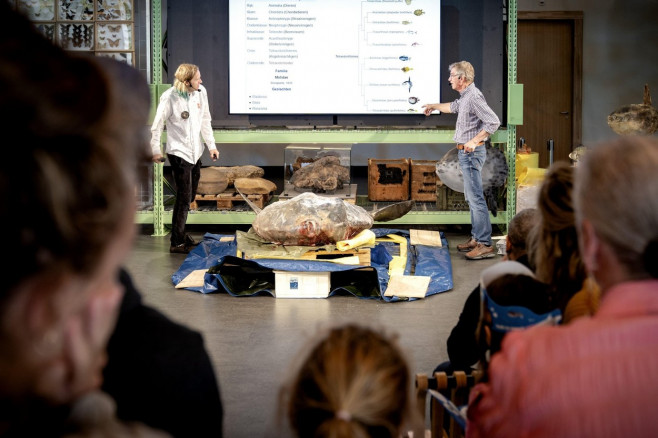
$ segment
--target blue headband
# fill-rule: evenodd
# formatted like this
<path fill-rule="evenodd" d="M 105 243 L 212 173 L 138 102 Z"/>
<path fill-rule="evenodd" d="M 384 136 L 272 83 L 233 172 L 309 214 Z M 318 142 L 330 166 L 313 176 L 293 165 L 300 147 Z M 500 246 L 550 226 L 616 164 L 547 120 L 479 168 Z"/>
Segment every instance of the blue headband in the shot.
<path fill-rule="evenodd" d="M 528 308 L 520 306 L 502 306 L 498 304 L 489 297 L 486 287 L 495 279 L 507 274 L 520 275 L 525 275 L 534 278 L 534 274 L 526 267 L 520 263 L 513 261 L 504 261 L 491 266 L 481 272 L 480 286 L 482 305 L 489 310 L 492 320 L 492 330 L 503 333 L 524 328 L 538 324 L 557 325 L 561 320 L 562 316 L 560 310 L 556 309 L 547 313 L 539 315 L 533 312 Z"/>
<path fill-rule="evenodd" d="M 481 289 L 484 306 L 489 310 L 492 320 L 492 330 L 503 333 L 524 328 L 538 324 L 557 325 L 561 320 L 562 316 L 560 310 L 556 309 L 547 313 L 539 315 L 527 308 L 522 306 L 502 306 L 493 301 L 489 296 L 486 289 Z"/>

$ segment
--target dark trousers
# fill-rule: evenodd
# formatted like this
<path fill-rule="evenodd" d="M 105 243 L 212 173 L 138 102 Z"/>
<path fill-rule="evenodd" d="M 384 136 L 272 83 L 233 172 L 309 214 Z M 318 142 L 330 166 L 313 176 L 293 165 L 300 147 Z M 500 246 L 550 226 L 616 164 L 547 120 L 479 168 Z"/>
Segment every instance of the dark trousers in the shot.
<path fill-rule="evenodd" d="M 177 156 L 173 155 L 168 155 L 172 170 L 174 181 L 176 188 L 176 199 L 173 211 L 172 222 L 171 245 L 179 245 L 185 242 L 185 227 L 190 205 L 195 198 L 200 177 L 201 160 L 198 160 L 196 164 L 192 164 Z"/>

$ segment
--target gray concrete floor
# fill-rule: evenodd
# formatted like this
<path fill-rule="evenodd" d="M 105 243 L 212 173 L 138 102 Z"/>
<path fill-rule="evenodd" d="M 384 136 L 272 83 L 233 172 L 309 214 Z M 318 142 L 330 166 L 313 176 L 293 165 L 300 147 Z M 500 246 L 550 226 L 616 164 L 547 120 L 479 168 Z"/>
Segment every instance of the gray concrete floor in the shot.
<path fill-rule="evenodd" d="M 456 249 L 456 245 L 467 239 L 470 226 L 440 226 L 448 240 L 451 254 L 454 286 L 453 290 L 412 302 L 387 303 L 382 301 L 364 300 L 349 296 L 336 296 L 325 299 L 278 299 L 268 296 L 235 298 L 223 293 L 205 294 L 173 288 L 171 276 L 185 260 L 185 255 L 168 253 L 169 236 L 152 237 L 148 228 L 141 228 L 133 251 L 126 264 L 146 303 L 160 310 L 174 320 L 202 332 L 218 377 L 224 409 L 224 437 L 263 437 L 276 423 L 279 384 L 289 377 L 289 367 L 294 358 L 319 329 L 332 325 L 350 322 L 366 324 L 397 334 L 414 371 L 430 373 L 436 365 L 447 359 L 446 340 L 461 311 L 465 299 L 478 282 L 481 270 L 500 260 L 500 255 L 488 260 L 468 261 Z M 198 225 L 190 231 L 199 240 L 205 232 L 226 232 L 229 227 L 218 230 Z M 501 233 L 494 226 L 494 238 Z M 440 229 L 427 225 L 424 229 Z"/>

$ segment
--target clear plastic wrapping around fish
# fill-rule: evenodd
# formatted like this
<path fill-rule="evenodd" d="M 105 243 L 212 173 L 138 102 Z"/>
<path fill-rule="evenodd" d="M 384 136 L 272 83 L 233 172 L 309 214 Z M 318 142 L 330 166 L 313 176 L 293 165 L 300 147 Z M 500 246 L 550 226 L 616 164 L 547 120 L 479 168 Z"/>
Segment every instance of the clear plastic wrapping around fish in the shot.
<path fill-rule="evenodd" d="M 341 199 L 319 196 L 309 192 L 285 201 L 279 201 L 269 205 L 257 215 L 252 225 L 255 232 L 264 239 L 278 244 L 289 245 L 315 246 L 335 243 L 339 241 L 351 238 L 363 230 L 371 228 L 373 224 L 372 216 L 363 208 L 347 203 Z"/>

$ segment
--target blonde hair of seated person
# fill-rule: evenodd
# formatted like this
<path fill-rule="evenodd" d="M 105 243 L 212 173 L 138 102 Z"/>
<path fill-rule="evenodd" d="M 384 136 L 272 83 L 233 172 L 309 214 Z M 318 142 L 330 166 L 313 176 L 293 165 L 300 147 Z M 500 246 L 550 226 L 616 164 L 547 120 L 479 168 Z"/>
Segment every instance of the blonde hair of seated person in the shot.
<path fill-rule="evenodd" d="M 282 390 L 280 406 L 285 407 L 290 426 L 298 437 L 398 437 L 406 425 L 413 424 L 412 398 L 410 394 L 410 368 L 402 352 L 394 338 L 386 336 L 366 327 L 351 324 L 332 329 L 316 343 L 304 357 L 301 365 L 289 385 Z"/>

